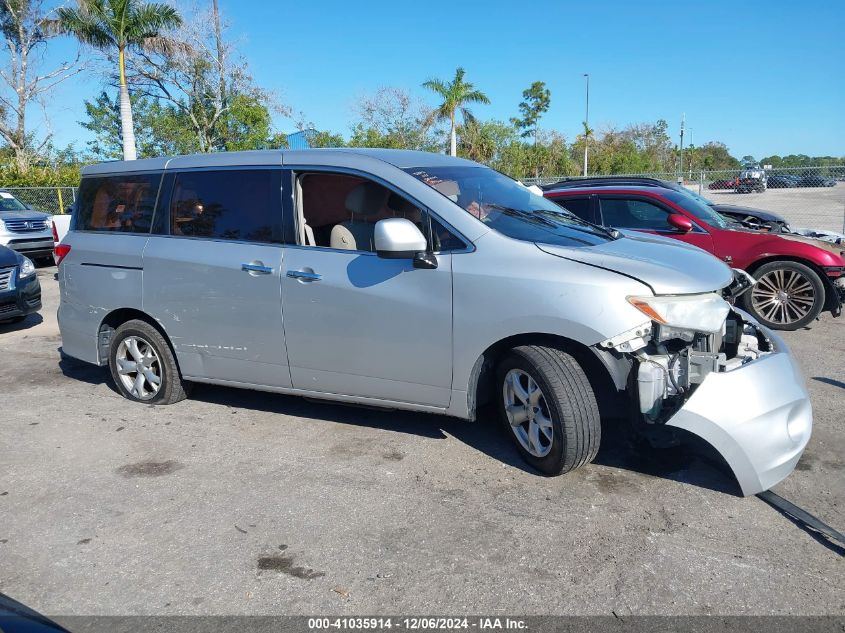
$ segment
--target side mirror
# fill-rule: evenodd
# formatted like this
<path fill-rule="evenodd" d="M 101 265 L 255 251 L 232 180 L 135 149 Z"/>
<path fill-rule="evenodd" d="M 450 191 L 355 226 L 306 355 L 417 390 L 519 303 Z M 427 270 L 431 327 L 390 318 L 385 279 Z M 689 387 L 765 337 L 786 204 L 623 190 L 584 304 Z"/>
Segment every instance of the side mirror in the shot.
<path fill-rule="evenodd" d="M 667 219 L 668 224 L 674 228 L 682 232 L 687 233 L 693 231 L 693 224 L 691 220 L 685 216 L 680 214 L 670 214 Z"/>
<path fill-rule="evenodd" d="M 393 259 L 415 259 L 418 253 L 427 251 L 427 241 L 416 225 L 408 219 L 402 218 L 387 218 L 377 222 L 374 228 L 374 239 L 375 249 L 379 257 Z"/>

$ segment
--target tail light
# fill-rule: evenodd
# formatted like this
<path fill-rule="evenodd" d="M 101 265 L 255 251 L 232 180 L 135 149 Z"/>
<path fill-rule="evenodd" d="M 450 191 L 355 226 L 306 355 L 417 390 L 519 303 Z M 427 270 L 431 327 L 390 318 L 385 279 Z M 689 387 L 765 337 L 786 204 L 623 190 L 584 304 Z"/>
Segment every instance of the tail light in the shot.
<path fill-rule="evenodd" d="M 64 258 L 68 255 L 71 250 L 71 246 L 67 244 L 60 243 L 55 245 L 54 250 L 54 256 L 57 266 L 60 265 Z"/>
<path fill-rule="evenodd" d="M 51 221 L 52 229 L 52 235 L 54 243 L 55 244 L 59 242 L 59 239 L 57 229 L 55 223 L 55 221 Z"/>

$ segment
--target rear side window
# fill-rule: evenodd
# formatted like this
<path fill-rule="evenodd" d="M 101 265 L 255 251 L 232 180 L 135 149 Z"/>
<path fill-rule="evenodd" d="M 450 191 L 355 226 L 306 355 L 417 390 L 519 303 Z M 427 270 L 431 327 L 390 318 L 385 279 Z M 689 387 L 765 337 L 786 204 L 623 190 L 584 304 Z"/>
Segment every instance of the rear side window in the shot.
<path fill-rule="evenodd" d="M 136 233 L 149 233 L 162 174 L 148 174 L 94 177 L 83 179 L 80 186 L 75 223 L 76 230 Z"/>
<path fill-rule="evenodd" d="M 170 234 L 176 236 L 202 237 L 229 240 L 274 243 L 282 243 L 281 216 L 281 175 L 279 170 L 262 170 L 254 169 L 186 172 L 176 174 L 170 204 Z"/>
<path fill-rule="evenodd" d="M 560 198 L 552 198 L 552 200 L 564 208 L 568 210 L 580 218 L 587 221 L 591 221 L 590 206 L 590 202 L 589 198 L 577 198 L 564 197 Z"/>

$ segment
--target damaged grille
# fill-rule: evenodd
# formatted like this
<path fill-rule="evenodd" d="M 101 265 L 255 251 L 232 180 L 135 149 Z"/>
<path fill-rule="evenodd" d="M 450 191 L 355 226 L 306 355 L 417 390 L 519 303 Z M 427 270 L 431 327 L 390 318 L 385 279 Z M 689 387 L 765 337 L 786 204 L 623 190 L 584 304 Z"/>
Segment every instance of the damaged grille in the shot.
<path fill-rule="evenodd" d="M 10 289 L 15 270 L 15 267 L 5 268 L 0 269 L 0 291 L 5 291 Z"/>

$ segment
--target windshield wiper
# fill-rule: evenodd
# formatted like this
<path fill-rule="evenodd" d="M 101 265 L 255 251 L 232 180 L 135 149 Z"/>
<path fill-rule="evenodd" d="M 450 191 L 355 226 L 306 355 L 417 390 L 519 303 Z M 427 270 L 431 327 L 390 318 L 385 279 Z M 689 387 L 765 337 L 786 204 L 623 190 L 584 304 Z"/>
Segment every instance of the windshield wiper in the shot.
<path fill-rule="evenodd" d="M 575 223 L 583 225 L 599 231 L 609 236 L 614 239 L 617 239 L 621 237 L 620 231 L 612 227 L 607 227 L 589 222 L 569 212 L 566 212 L 559 215 L 564 215 Z M 554 212 L 542 210 L 538 210 L 534 213 L 545 214 L 553 214 L 557 215 L 557 212 Z M 574 226 L 573 227 L 574 230 L 581 230 Z"/>
<path fill-rule="evenodd" d="M 558 227 L 559 223 L 554 222 L 534 212 L 506 207 L 502 205 L 485 203 L 487 207 L 498 210 L 506 215 L 518 217 L 525 219 L 530 222 L 554 228 Z"/>

